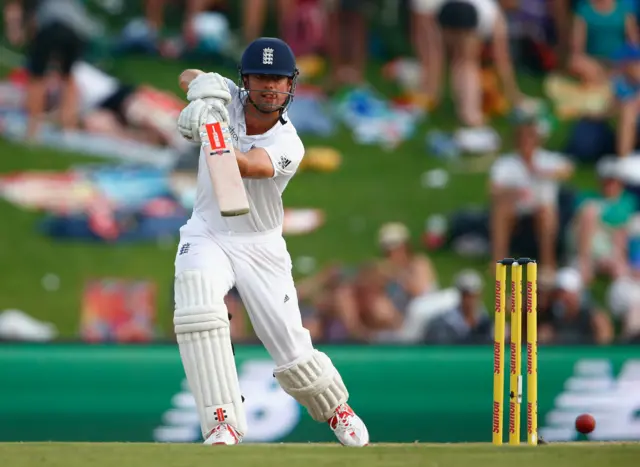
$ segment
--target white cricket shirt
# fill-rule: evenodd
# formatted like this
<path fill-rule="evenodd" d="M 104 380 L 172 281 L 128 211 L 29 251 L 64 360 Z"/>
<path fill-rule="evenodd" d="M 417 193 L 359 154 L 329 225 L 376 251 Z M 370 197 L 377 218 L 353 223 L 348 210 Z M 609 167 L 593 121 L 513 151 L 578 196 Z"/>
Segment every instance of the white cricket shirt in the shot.
<path fill-rule="evenodd" d="M 255 179 L 243 179 L 250 205 L 250 212 L 246 215 L 225 218 L 221 216 L 212 185 L 205 157 L 201 150 L 197 181 L 197 192 L 192 217 L 186 225 L 189 232 L 205 230 L 212 233 L 217 232 L 247 234 L 273 231 L 282 228 L 284 212 L 281 196 L 290 180 L 295 173 L 304 155 L 304 147 L 294 127 L 285 113 L 279 122 L 266 133 L 259 135 L 246 135 L 246 126 L 244 112 L 244 104 L 241 99 L 236 84 L 227 80 L 233 100 L 228 107 L 230 122 L 229 129 L 232 136 L 234 147 L 244 153 L 255 147 L 266 149 L 274 168 L 273 178 Z"/>

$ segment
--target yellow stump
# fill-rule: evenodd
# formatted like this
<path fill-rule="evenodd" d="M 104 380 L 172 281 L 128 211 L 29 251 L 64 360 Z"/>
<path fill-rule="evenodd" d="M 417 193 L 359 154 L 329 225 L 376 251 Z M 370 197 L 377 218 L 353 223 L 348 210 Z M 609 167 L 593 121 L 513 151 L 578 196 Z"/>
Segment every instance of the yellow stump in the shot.
<path fill-rule="evenodd" d="M 509 414 L 509 444 L 516 445 L 520 444 L 521 422 L 522 382 L 521 361 L 522 339 L 522 266 L 516 262 L 512 264 L 511 273 L 511 315 L 510 362 Z"/>
<path fill-rule="evenodd" d="M 526 290 L 527 300 L 527 441 L 529 445 L 538 445 L 538 435 L 537 412 L 538 408 L 537 385 L 537 265 L 534 261 L 527 264 L 527 286 Z"/>
<path fill-rule="evenodd" d="M 502 425 L 504 390 L 504 353 L 505 331 L 505 299 L 506 273 L 507 267 L 501 263 L 496 263 L 495 292 L 495 316 L 493 378 L 493 408 L 492 441 L 494 445 L 501 445 L 503 440 L 502 431 Z"/>

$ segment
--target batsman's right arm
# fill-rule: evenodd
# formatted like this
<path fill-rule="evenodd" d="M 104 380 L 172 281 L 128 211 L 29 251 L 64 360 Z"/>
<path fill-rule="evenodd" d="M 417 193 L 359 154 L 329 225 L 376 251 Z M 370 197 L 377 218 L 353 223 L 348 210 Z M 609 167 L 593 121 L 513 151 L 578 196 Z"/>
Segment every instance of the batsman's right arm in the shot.
<path fill-rule="evenodd" d="M 193 69 L 187 69 L 180 74 L 179 79 L 179 86 L 184 92 L 188 91 L 189 84 L 198 76 L 205 73 L 201 70 Z"/>

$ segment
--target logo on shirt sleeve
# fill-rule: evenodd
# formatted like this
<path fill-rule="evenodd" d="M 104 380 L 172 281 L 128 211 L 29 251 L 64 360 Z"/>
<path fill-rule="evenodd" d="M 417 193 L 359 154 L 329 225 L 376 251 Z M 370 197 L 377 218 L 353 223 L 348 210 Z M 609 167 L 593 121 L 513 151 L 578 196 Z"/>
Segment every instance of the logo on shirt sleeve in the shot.
<path fill-rule="evenodd" d="M 280 156 L 279 164 L 280 168 L 284 170 L 285 169 L 291 164 L 291 160 L 289 160 L 286 156 L 282 155 L 283 156 Z"/>

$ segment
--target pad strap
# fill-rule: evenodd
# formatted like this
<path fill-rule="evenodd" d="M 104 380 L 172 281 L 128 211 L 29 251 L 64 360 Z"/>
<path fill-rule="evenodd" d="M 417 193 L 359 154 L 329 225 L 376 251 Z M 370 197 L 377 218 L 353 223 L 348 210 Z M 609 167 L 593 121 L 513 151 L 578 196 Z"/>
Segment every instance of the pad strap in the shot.
<path fill-rule="evenodd" d="M 323 422 L 329 420 L 334 414 L 335 409 L 348 400 L 349 395 L 340 375 L 328 356 L 321 352 L 314 350 L 311 356 L 299 360 L 283 367 L 276 368 L 274 375 L 285 392 L 293 397 L 302 405 L 306 407 L 309 413 L 314 420 Z"/>

